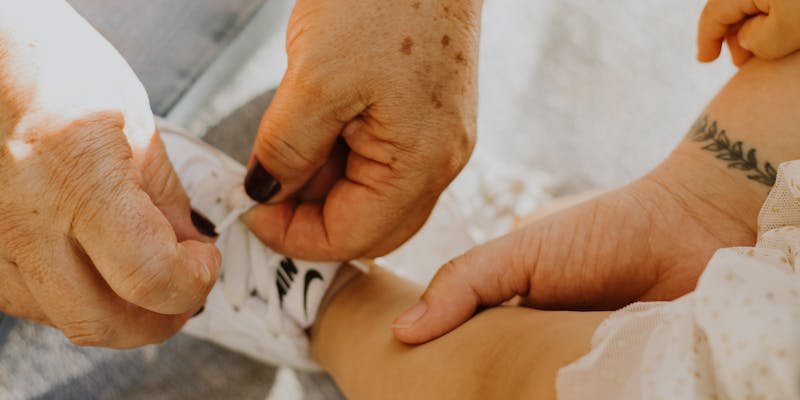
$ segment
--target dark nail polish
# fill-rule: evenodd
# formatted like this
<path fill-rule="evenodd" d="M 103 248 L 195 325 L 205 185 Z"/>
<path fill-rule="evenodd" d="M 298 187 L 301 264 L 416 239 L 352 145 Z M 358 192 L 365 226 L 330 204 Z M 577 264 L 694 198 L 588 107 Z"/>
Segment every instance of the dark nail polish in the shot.
<path fill-rule="evenodd" d="M 200 233 L 206 236 L 211 237 L 217 237 L 218 235 L 215 225 L 207 218 L 203 215 L 193 209 L 192 209 L 190 214 L 191 218 L 193 224 Z"/>
<path fill-rule="evenodd" d="M 205 307 L 206 306 L 202 306 L 192 317 L 192 318 L 197 316 L 201 314 L 204 311 Z"/>
<path fill-rule="evenodd" d="M 264 203 L 268 201 L 279 192 L 281 188 L 281 184 L 271 176 L 257 160 L 248 172 L 245 179 L 245 191 L 251 199 L 260 203 Z"/>

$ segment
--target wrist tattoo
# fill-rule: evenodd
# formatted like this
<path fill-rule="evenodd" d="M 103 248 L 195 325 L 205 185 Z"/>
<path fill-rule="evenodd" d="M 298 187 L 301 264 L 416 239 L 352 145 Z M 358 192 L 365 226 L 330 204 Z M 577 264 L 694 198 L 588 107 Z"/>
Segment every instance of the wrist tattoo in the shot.
<path fill-rule="evenodd" d="M 695 123 L 688 136 L 690 140 L 704 144 L 702 149 L 716 154 L 716 158 L 727 163 L 728 168 L 740 170 L 747 174 L 747 178 L 768 186 L 773 186 L 776 180 L 777 172 L 770 162 L 764 162 L 762 167 L 757 158 L 755 148 L 751 148 L 747 151 L 744 150 L 742 141 L 731 141 L 724 129 L 719 129 L 716 121 L 710 121 L 707 115 L 702 115 Z"/>

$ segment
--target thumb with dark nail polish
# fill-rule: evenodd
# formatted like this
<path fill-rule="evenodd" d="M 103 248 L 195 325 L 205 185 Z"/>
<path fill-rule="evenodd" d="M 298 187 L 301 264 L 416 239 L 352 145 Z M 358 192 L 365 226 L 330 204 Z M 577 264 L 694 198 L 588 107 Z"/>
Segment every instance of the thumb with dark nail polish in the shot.
<path fill-rule="evenodd" d="M 264 203 L 268 201 L 280 191 L 281 185 L 262 165 L 257 159 L 248 172 L 245 179 L 245 191 L 251 199 L 260 203 Z"/>

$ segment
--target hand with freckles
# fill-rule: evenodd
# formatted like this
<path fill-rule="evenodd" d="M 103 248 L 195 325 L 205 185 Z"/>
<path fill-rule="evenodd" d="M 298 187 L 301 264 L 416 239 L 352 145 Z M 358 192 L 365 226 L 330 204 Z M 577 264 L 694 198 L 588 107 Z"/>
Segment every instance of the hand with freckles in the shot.
<path fill-rule="evenodd" d="M 358 1 L 298 0 L 294 9 L 287 32 L 288 68 L 273 101 L 263 117 L 249 167 L 245 188 L 254 200 L 264 203 L 245 216 L 250 227 L 265 243 L 282 253 L 307 259 L 347 259 L 383 255 L 403 243 L 423 225 L 440 194 L 467 162 L 475 143 L 477 91 L 476 73 L 481 0 L 386 0 Z"/>

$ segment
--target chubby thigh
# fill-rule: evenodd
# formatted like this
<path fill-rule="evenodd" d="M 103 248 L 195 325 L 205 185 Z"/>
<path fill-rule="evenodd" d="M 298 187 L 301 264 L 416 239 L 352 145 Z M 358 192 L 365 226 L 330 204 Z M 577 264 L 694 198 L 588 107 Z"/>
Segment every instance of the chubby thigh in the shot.
<path fill-rule="evenodd" d="M 386 271 L 375 269 L 372 273 L 355 277 L 324 308 L 312 335 L 312 351 L 317 361 L 330 372 L 348 398 L 533 398 L 540 399 L 555 398 L 555 378 L 558 370 L 589 352 L 592 333 L 610 313 L 604 312 L 566 312 L 542 311 L 518 307 L 499 307 L 484 311 L 457 329 L 431 342 L 417 346 L 404 345 L 395 339 L 390 328 L 393 319 L 420 297 L 421 288 Z"/>

